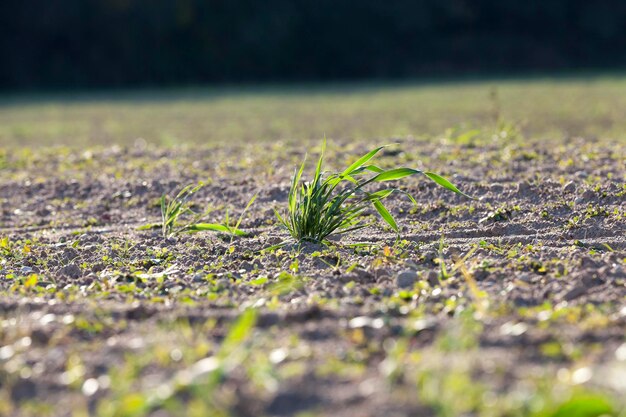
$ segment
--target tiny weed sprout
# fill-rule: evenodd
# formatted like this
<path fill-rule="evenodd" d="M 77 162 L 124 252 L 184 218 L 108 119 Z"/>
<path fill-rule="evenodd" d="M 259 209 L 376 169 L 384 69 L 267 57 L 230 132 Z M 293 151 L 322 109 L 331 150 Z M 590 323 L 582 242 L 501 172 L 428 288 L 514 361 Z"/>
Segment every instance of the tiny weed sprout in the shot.
<path fill-rule="evenodd" d="M 239 228 L 243 219 L 245 214 L 252 205 L 256 199 L 257 195 L 254 195 L 249 201 L 236 222 L 232 225 L 229 215 L 228 209 L 226 209 L 225 220 L 221 223 L 207 223 L 202 221 L 208 214 L 210 210 L 208 210 L 203 213 L 197 213 L 192 210 L 190 200 L 193 194 L 203 187 L 203 182 L 196 185 L 188 185 L 181 189 L 174 198 L 170 199 L 164 193 L 160 200 L 160 204 L 162 221 L 159 223 L 155 223 L 142 226 L 138 229 L 145 230 L 160 227 L 164 238 L 185 232 L 212 231 L 220 233 L 230 234 L 232 236 L 244 236 L 247 234 Z M 191 216 L 191 218 L 185 221 L 184 218 Z"/>
<path fill-rule="evenodd" d="M 161 225 L 162 229 L 163 237 L 167 237 L 184 231 L 189 227 L 189 224 L 180 225 L 179 219 L 183 217 L 184 215 L 193 213 L 195 217 L 199 218 L 196 213 L 194 213 L 190 207 L 189 200 L 193 194 L 203 187 L 203 183 L 199 183 L 197 186 L 189 185 L 180 190 L 178 194 L 172 199 L 168 199 L 164 193 L 162 196 L 160 202 L 162 221 Z"/>
<path fill-rule="evenodd" d="M 383 200 L 395 192 L 402 192 L 416 205 L 415 199 L 409 194 L 395 188 L 387 188 L 370 193 L 365 189 L 370 184 L 387 182 L 400 179 L 411 175 L 422 174 L 441 186 L 456 193 L 472 198 L 463 193 L 445 178 L 437 174 L 404 167 L 384 169 L 368 163 L 384 146 L 379 147 L 367 153 L 340 173 L 327 173 L 322 169 L 326 140 L 324 140 L 321 153 L 311 182 L 301 181 L 307 157 L 293 176 L 288 198 L 287 212 L 282 214 L 276 210 L 277 218 L 297 242 L 307 242 L 323 243 L 329 235 L 345 233 L 363 228 L 369 225 L 362 222 L 362 216 L 368 207 L 373 206 L 381 217 L 395 232 L 399 234 L 399 228 L 394 218 L 383 204 Z"/>

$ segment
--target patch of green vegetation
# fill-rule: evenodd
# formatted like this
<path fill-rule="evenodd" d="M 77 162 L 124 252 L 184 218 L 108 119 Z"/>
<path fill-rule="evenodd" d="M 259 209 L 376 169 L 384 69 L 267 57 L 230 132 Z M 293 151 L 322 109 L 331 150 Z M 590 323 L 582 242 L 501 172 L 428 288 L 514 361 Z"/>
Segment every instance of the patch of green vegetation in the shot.
<path fill-rule="evenodd" d="M 326 143 L 325 139 L 312 182 L 302 182 L 301 179 L 307 158 L 293 176 L 289 196 L 287 213 L 283 216 L 276 210 L 276 216 L 297 243 L 306 242 L 323 243 L 329 235 L 351 232 L 369 226 L 361 221 L 364 212 L 370 205 L 374 207 L 380 216 L 395 232 L 399 234 L 399 228 L 395 220 L 382 202 L 394 192 L 401 192 L 407 195 L 413 203 L 418 204 L 410 194 L 396 188 L 388 188 L 369 193 L 365 187 L 372 184 L 396 180 L 417 174 L 424 175 L 443 187 L 458 194 L 465 195 L 446 179 L 434 173 L 404 167 L 387 169 L 383 169 L 368 162 L 385 147 L 379 147 L 362 156 L 340 173 L 325 174 L 322 168 Z M 360 177 L 368 171 L 376 174 L 367 178 Z"/>
<path fill-rule="evenodd" d="M 504 368 L 494 367 L 490 360 L 481 356 L 479 339 L 484 326 L 474 318 L 475 311 L 469 309 L 457 314 L 429 348 L 417 350 L 411 349 L 407 337 L 385 340 L 385 357 L 379 368 L 393 389 L 398 388 L 408 381 L 413 383 L 421 403 L 429 407 L 437 417 L 454 417 L 462 415 L 471 415 L 481 417 L 556 417 L 575 416 L 580 417 L 621 416 L 625 410 L 623 402 L 607 393 L 603 393 L 581 384 L 579 375 L 589 371 L 584 367 L 562 368 L 557 372 L 526 373 L 523 369 L 514 374 L 506 374 Z M 504 391 L 498 382 L 504 379 L 509 380 Z"/>
<path fill-rule="evenodd" d="M 77 99 L 59 95 L 0 100 L 0 144 L 25 146 L 62 143 L 79 147 L 116 143 L 127 145 L 129 138 L 142 138 L 147 142 L 170 146 L 185 143 L 221 143 L 287 140 L 312 140 L 324 133 L 333 138 L 416 137 L 436 135 L 463 122 L 471 129 L 480 129 L 498 137 L 500 142 L 519 140 L 503 120 L 514 126 L 520 126 L 526 137 L 556 138 L 569 136 L 624 137 L 626 123 L 616 110 L 626 107 L 626 82 L 623 76 L 597 76 L 586 77 L 550 78 L 466 81 L 439 83 L 366 83 L 323 86 L 296 86 L 209 88 L 201 89 L 84 94 Z M 492 141 L 491 135 L 484 134 L 486 140 Z"/>
<path fill-rule="evenodd" d="M 140 389 L 135 384 L 142 371 L 155 358 L 144 355 L 143 359 L 135 360 L 129 357 L 124 366 L 116 369 L 110 375 L 110 390 L 106 398 L 97 404 L 98 415 L 105 417 L 137 417 L 146 416 L 160 409 L 175 415 L 220 416 L 229 416 L 232 398 L 227 391 L 222 390 L 223 385 L 230 374 L 246 364 L 252 354 L 248 341 L 252 335 L 257 315 L 255 310 L 248 309 L 233 323 L 221 344 L 213 355 L 207 356 L 196 361 L 185 369 L 174 373 L 170 379 L 151 389 Z M 185 356 L 182 350 L 178 349 L 169 353 L 170 358 L 180 361 Z M 264 376 L 257 368 L 253 380 L 257 381 Z M 197 356 L 206 350 L 190 352 L 188 356 Z M 260 364 L 254 360 L 255 366 Z"/>
<path fill-rule="evenodd" d="M 201 213 L 197 213 L 193 211 L 189 200 L 205 184 L 201 183 L 197 185 L 188 185 L 181 189 L 174 198 L 169 198 L 164 194 L 160 200 L 160 204 L 162 220 L 160 223 L 150 224 L 140 227 L 139 230 L 145 230 L 157 227 L 161 228 L 163 237 L 165 238 L 185 232 L 211 231 L 215 232 L 228 234 L 232 236 L 246 236 L 246 233 L 239 228 L 245 214 L 254 202 L 256 198 L 256 194 L 250 199 L 237 221 L 233 224 L 230 222 L 228 210 L 226 210 L 225 218 L 223 223 L 211 223 L 201 222 L 209 214 L 210 210 Z M 183 218 L 187 215 L 192 215 L 191 219 L 183 221 Z"/>

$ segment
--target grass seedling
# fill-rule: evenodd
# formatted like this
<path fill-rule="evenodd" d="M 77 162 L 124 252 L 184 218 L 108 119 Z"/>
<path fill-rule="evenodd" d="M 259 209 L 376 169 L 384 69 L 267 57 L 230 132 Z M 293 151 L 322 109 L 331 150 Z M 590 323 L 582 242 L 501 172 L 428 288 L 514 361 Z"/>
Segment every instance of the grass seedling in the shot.
<path fill-rule="evenodd" d="M 211 231 L 228 234 L 232 236 L 244 236 L 247 234 L 239 228 L 245 214 L 257 198 L 255 194 L 249 201 L 236 222 L 231 225 L 228 209 L 226 211 L 224 223 L 210 223 L 202 222 L 202 219 L 207 216 L 210 210 L 200 213 L 193 212 L 189 201 L 193 194 L 203 187 L 203 183 L 196 185 L 188 185 L 179 191 L 177 195 L 171 199 L 164 194 L 160 199 L 160 203 L 162 222 L 150 224 L 141 227 L 138 229 L 143 230 L 160 227 L 164 238 L 185 232 Z M 190 216 L 192 217 L 185 221 L 184 218 Z"/>
<path fill-rule="evenodd" d="M 188 231 L 192 232 L 197 231 L 211 231 L 225 233 L 234 236 L 245 236 L 247 233 L 239 229 L 241 223 L 245 214 L 257 198 L 257 194 L 255 194 L 249 201 L 234 225 L 230 221 L 228 209 L 226 209 L 225 219 L 223 223 L 197 223 L 189 225 Z"/>
<path fill-rule="evenodd" d="M 362 222 L 362 216 L 367 208 L 373 206 L 384 221 L 398 234 L 399 228 L 395 220 L 382 202 L 394 192 L 403 192 L 416 205 L 415 199 L 409 194 L 395 188 L 388 188 L 369 193 L 365 188 L 370 184 L 387 182 L 418 174 L 424 175 L 443 187 L 458 194 L 465 195 L 446 179 L 437 174 L 405 167 L 386 169 L 368 163 L 384 146 L 379 147 L 365 154 L 342 172 L 329 174 L 322 169 L 326 142 L 325 139 L 312 182 L 305 182 L 301 180 L 307 157 L 294 174 L 289 192 L 287 213 L 283 215 L 276 211 L 277 218 L 297 242 L 307 242 L 323 243 L 329 235 L 349 232 L 369 226 Z"/>
<path fill-rule="evenodd" d="M 161 213 L 162 217 L 162 233 L 164 238 L 184 231 L 188 226 L 188 224 L 180 225 L 179 219 L 186 214 L 193 212 L 188 201 L 194 193 L 198 191 L 204 185 L 201 183 L 195 186 L 189 184 L 181 190 L 179 192 L 173 199 L 169 199 L 164 193 L 160 200 Z"/>

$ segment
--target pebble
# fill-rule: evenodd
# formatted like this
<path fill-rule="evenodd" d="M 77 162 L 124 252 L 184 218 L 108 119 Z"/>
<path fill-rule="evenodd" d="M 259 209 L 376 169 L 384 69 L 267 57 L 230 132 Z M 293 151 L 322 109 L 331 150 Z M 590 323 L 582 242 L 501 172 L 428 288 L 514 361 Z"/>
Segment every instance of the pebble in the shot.
<path fill-rule="evenodd" d="M 424 254 L 424 263 L 435 263 L 433 262 L 438 256 L 437 252 L 433 251 L 429 251 Z"/>
<path fill-rule="evenodd" d="M 572 181 L 571 181 L 564 185 L 563 190 L 566 193 L 575 193 L 576 191 L 576 186 L 574 182 Z"/>
<path fill-rule="evenodd" d="M 575 203 L 579 204 L 593 200 L 596 195 L 595 191 L 589 190 L 585 190 L 575 201 Z"/>
<path fill-rule="evenodd" d="M 430 270 L 427 276 L 427 280 L 429 284 L 431 287 L 435 287 L 439 285 L 440 284 L 439 277 L 438 273 L 435 271 Z"/>
<path fill-rule="evenodd" d="M 580 296 L 584 295 L 587 291 L 585 287 L 581 286 L 576 286 L 565 294 L 562 298 L 565 301 L 570 301 L 580 297 Z"/>
<path fill-rule="evenodd" d="M 396 277 L 396 285 L 400 288 L 412 288 L 417 281 L 418 277 L 417 272 L 412 270 L 406 270 L 399 273 Z"/>
<path fill-rule="evenodd" d="M 220 288 L 225 289 L 230 288 L 231 284 L 230 280 L 227 278 L 219 278 L 216 283 Z"/>
<path fill-rule="evenodd" d="M 206 275 L 204 274 L 195 274 L 193 277 L 193 282 L 206 282 Z"/>
<path fill-rule="evenodd" d="M 523 193 L 528 192 L 530 191 L 532 187 L 528 182 L 524 181 L 522 182 L 520 182 L 517 187 L 517 193 Z"/>
<path fill-rule="evenodd" d="M 81 276 L 82 274 L 82 270 L 77 265 L 73 264 L 69 264 L 59 269 L 58 273 L 61 275 L 67 276 L 67 277 L 75 279 Z"/>
<path fill-rule="evenodd" d="M 33 272 L 33 269 L 31 267 L 27 266 L 22 266 L 20 270 L 20 273 L 23 275 L 27 275 Z"/>

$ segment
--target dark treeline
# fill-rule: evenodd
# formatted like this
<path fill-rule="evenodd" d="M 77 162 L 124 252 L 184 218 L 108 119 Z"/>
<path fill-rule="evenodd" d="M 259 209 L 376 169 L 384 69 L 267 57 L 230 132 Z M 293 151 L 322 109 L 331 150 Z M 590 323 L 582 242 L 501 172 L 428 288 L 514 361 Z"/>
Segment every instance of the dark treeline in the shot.
<path fill-rule="evenodd" d="M 576 68 L 616 68 L 626 66 L 626 0 L 229 0 L 1 0 L 0 5 L 0 87 L 7 89 L 96 87 L 217 82 L 343 79 L 369 77 L 384 78 L 486 71 L 566 70 Z"/>

